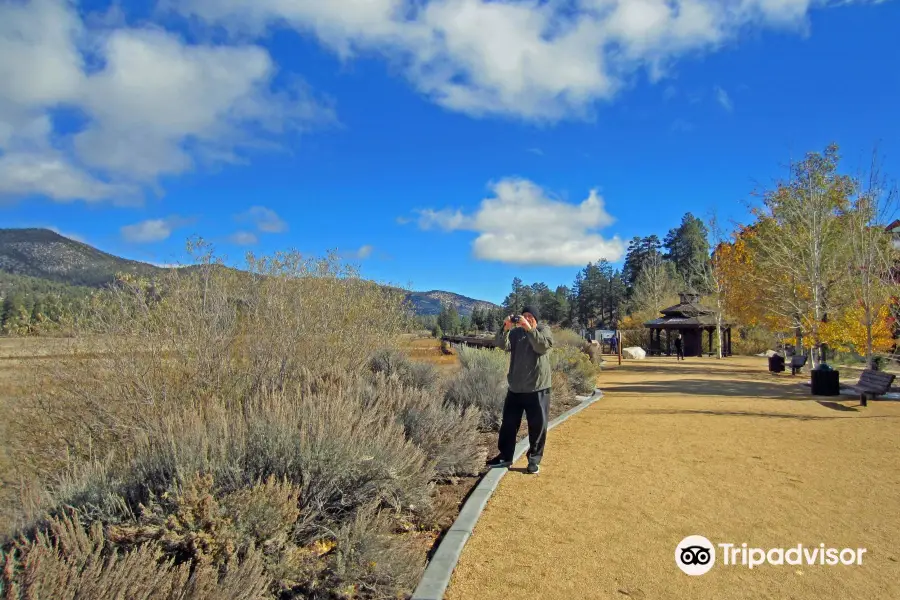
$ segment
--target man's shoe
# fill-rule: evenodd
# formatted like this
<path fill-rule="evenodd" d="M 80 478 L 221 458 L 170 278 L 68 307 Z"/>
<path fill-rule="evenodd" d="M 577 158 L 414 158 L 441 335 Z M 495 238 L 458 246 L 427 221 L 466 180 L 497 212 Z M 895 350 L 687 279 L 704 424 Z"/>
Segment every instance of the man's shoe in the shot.
<path fill-rule="evenodd" d="M 529 461 L 526 471 L 529 474 L 537 474 L 540 472 L 540 468 L 538 464 L 530 462 Z"/>
<path fill-rule="evenodd" d="M 493 458 L 487 461 L 486 465 L 490 468 L 509 468 L 512 464 L 511 460 L 505 460 L 502 456 L 498 455 Z"/>

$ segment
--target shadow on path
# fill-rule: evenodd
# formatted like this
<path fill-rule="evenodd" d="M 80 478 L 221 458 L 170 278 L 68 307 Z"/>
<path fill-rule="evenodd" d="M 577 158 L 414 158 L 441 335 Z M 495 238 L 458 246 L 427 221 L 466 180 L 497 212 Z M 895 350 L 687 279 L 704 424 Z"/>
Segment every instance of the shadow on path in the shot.
<path fill-rule="evenodd" d="M 852 407 L 843 405 L 836 402 L 826 401 L 817 401 L 817 403 L 824 407 L 834 410 L 838 411 L 851 412 L 859 412 L 857 408 Z"/>
<path fill-rule="evenodd" d="M 645 395 L 687 395 L 716 397 L 716 396 L 758 398 L 785 400 L 810 399 L 809 391 L 799 386 L 793 386 L 780 383 L 760 381 L 731 380 L 676 379 L 602 386 L 605 392 L 611 394 L 619 393 Z"/>
<path fill-rule="evenodd" d="M 636 410 L 618 409 L 608 411 L 609 414 L 634 415 L 652 415 L 715 416 L 729 416 L 782 419 L 801 421 L 823 421 L 843 419 L 889 419 L 900 420 L 900 415 L 878 415 L 844 416 L 810 415 L 782 413 L 744 411 L 689 409 L 650 409 Z M 858 412 L 851 408 L 852 412 Z"/>

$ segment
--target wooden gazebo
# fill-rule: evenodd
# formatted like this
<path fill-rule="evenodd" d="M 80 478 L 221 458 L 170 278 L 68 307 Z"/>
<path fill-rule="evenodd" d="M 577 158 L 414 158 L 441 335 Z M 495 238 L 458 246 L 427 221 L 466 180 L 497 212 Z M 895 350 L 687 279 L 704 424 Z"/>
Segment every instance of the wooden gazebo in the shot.
<path fill-rule="evenodd" d="M 680 304 L 661 310 L 663 316 L 645 323 L 650 332 L 650 355 L 671 355 L 674 349 L 672 342 L 672 332 L 681 333 L 683 338 L 683 350 L 685 356 L 703 356 L 704 332 L 708 338 L 708 354 L 714 354 L 714 336 L 716 328 L 716 311 L 704 307 L 699 304 L 700 295 L 693 292 L 680 293 Z M 727 357 L 732 355 L 731 323 L 723 323 L 722 355 Z M 666 331 L 666 347 L 663 353 L 662 333 Z"/>

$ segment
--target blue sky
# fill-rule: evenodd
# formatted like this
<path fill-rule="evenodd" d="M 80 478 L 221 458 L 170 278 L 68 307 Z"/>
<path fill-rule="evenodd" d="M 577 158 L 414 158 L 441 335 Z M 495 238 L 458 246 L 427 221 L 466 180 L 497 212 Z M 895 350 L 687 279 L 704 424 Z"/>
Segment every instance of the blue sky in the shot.
<path fill-rule="evenodd" d="M 0 206 L 0 226 L 50 226 L 115 254 L 164 264 L 182 260 L 186 236 L 200 234 L 238 265 L 247 250 L 261 253 L 290 248 L 315 256 L 335 248 L 360 265 L 364 276 L 421 290 L 445 289 L 499 303 L 513 278 L 569 285 L 580 265 L 605 257 L 619 263 L 628 238 L 656 233 L 662 237 L 689 210 L 703 218 L 715 209 L 723 220 L 744 220 L 752 191 L 781 175 L 787 160 L 835 141 L 842 146 L 847 170 L 860 167 L 878 143 L 889 174 L 900 175 L 899 2 L 802 0 L 493 0 L 431 0 L 414 9 L 404 0 L 196 0 L 129 3 L 0 0 Z"/>

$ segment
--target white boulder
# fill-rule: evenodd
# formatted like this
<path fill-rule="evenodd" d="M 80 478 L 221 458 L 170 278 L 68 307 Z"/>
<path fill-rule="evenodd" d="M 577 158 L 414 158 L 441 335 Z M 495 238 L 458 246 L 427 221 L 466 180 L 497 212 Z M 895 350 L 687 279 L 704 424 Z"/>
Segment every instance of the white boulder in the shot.
<path fill-rule="evenodd" d="M 646 352 L 642 348 L 638 347 L 629 347 L 622 350 L 623 357 L 629 359 L 642 360 L 646 358 Z"/>

